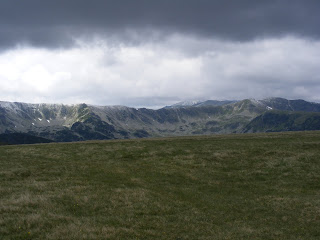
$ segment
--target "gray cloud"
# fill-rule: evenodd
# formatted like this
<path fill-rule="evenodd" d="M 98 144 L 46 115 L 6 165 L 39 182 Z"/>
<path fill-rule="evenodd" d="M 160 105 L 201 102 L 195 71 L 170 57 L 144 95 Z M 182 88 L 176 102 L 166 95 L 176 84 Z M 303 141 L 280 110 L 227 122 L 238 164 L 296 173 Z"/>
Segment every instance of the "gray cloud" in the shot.
<path fill-rule="evenodd" d="M 33 0 L 24 1 L 18 0 L 2 0 L 0 4 L 0 48 L 4 49 L 17 44 L 25 44 L 44 47 L 71 47 L 76 38 L 89 38 L 93 36 L 113 36 L 115 40 L 139 42 L 150 40 L 150 32 L 161 32 L 152 36 L 158 39 L 162 35 L 175 33 L 196 35 L 209 38 L 213 37 L 237 41 L 248 41 L 256 38 L 279 37 L 286 35 L 295 35 L 313 38 L 320 38 L 319 19 L 320 2 L 316 0 L 268 0 L 264 1 L 246 0 L 230 0 L 226 1 L 216 0 L 115 0 L 67 0 L 57 0 L 53 1 Z M 130 29 L 131 35 L 125 32 Z"/>
<path fill-rule="evenodd" d="M 107 105 L 121 104 L 131 106 L 142 106 L 157 107 L 171 104 L 181 100 L 192 99 L 228 99 L 261 98 L 275 96 L 290 98 L 303 98 L 307 100 L 320 102 L 319 94 L 320 88 L 320 27 L 320 0 L 230 0 L 226 1 L 218 0 L 64 0 L 45 1 L 41 0 L 1 0 L 0 5 L 0 100 L 35 102 L 54 102 L 73 103 L 84 102 L 92 104 Z"/>

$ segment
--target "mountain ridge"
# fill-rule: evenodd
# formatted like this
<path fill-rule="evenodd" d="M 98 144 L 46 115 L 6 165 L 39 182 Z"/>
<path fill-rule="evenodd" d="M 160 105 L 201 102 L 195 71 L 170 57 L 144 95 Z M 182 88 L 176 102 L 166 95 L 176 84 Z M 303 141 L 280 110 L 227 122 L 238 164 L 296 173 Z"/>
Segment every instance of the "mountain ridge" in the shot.
<path fill-rule="evenodd" d="M 271 126 L 272 121 L 268 123 L 268 128 L 264 127 L 264 122 L 260 118 L 269 112 L 278 111 L 285 115 L 290 115 L 291 112 L 303 112 L 299 114 L 305 115 L 304 120 L 309 122 L 308 129 L 315 130 L 320 130 L 317 122 L 309 119 L 316 117 L 306 113 L 320 113 L 320 104 L 299 100 L 289 100 L 282 98 L 269 98 L 264 100 L 246 99 L 238 101 L 225 100 L 227 101 L 208 100 L 195 103 L 191 106 L 178 104 L 158 109 L 134 108 L 123 106 L 97 106 L 83 103 L 67 105 L 63 104 L 32 104 L 16 102 L 0 102 L 0 134 L 22 133 L 55 141 L 69 141 L 115 139 L 193 135 L 255 132 L 274 131 L 287 131 L 291 129 L 304 129 L 297 125 L 301 119 L 297 123 L 294 128 Z M 290 126 L 290 122 L 273 122 L 281 126 Z M 292 121 L 292 117 L 280 118 L 284 121 Z M 278 118 L 275 113 L 273 117 Z"/>

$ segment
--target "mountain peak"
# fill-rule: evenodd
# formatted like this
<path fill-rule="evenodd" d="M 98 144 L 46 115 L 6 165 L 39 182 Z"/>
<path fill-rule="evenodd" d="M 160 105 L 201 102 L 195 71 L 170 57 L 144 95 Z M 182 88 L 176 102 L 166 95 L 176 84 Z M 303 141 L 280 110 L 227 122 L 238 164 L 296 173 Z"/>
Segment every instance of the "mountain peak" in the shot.
<path fill-rule="evenodd" d="M 187 101 L 182 101 L 172 105 L 172 107 L 188 106 L 191 106 L 196 105 L 204 101 L 198 100 L 185 100 Z"/>

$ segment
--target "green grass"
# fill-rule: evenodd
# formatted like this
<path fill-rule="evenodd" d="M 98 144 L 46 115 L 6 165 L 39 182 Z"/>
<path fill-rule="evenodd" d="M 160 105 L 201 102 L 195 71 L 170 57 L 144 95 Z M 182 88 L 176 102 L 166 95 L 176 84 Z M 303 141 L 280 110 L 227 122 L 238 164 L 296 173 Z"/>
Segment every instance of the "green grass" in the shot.
<path fill-rule="evenodd" d="M 156 139 L 111 141 L 101 141 L 11 146 L 0 146 L 0 239 L 246 239 L 320 239 L 320 132 L 307 132 L 229 135 Z"/>

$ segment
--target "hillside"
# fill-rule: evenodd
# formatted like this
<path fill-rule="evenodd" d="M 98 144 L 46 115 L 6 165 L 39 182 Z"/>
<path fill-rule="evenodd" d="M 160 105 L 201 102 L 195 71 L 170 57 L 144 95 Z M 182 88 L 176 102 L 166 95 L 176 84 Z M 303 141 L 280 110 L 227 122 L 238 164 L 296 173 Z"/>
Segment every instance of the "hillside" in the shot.
<path fill-rule="evenodd" d="M 320 131 L 308 132 L 273 133 L 253 134 L 238 134 L 150 139 L 120 140 L 9 146 L 0 146 L 0 239 L 188 239 L 301 239 L 312 240 L 319 239 L 320 233 L 319 203 L 320 183 Z"/>
<path fill-rule="evenodd" d="M 47 139 L 30 135 L 29 134 L 21 133 L 11 133 L 9 134 L 0 134 L 0 145 L 1 143 L 10 144 L 28 144 L 45 143 L 49 143 L 54 141 Z"/>
<path fill-rule="evenodd" d="M 256 126 L 262 122 L 257 119 L 270 111 L 300 112 L 299 114 L 320 112 L 320 104 L 307 102 L 303 100 L 288 100 L 280 98 L 270 98 L 263 100 L 246 99 L 241 101 L 217 101 L 211 100 L 200 102 L 182 103 L 156 110 L 141 108 L 137 109 L 123 106 L 96 106 L 84 104 L 69 105 L 57 104 L 36 104 L 0 102 L 0 133 L 12 134 L 17 133 L 22 133 L 51 140 L 52 141 L 64 142 L 88 140 L 119 139 L 153 137 L 179 136 L 213 134 L 238 133 L 254 131 L 267 131 L 271 129 L 276 131 L 293 130 L 303 130 L 304 126 L 300 126 L 297 120 L 295 127 L 289 128 L 274 126 L 266 129 L 262 126 Z M 311 121 L 305 130 L 319 130 L 317 123 Z M 280 123 L 284 126 L 290 123 Z"/>
<path fill-rule="evenodd" d="M 292 131 L 320 130 L 320 113 L 313 113 L 280 111 L 269 111 L 259 116 L 254 119 L 245 127 L 244 132 L 271 132 Z"/>

